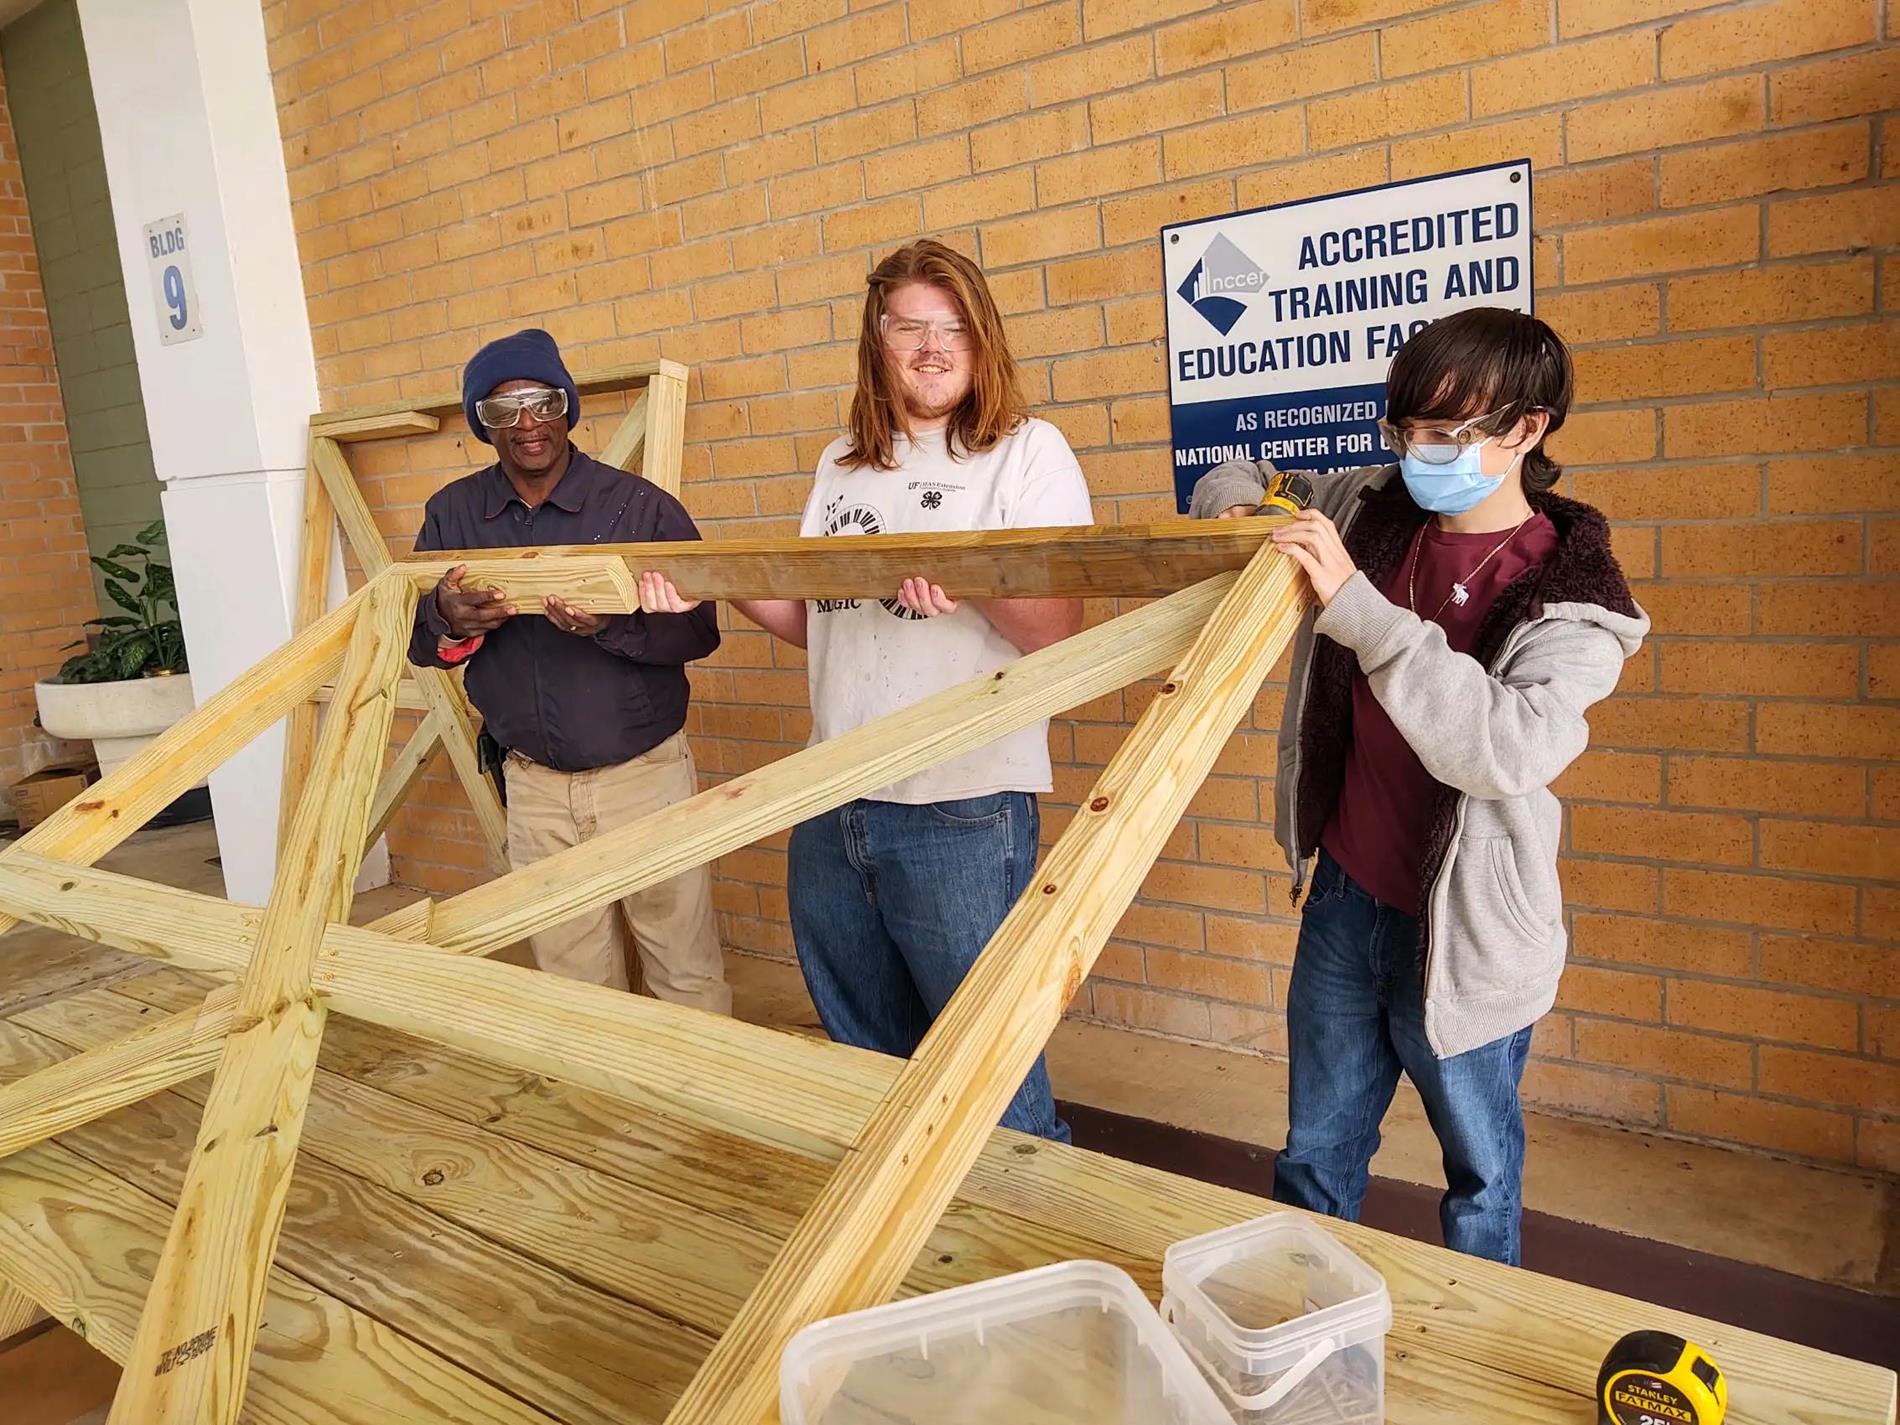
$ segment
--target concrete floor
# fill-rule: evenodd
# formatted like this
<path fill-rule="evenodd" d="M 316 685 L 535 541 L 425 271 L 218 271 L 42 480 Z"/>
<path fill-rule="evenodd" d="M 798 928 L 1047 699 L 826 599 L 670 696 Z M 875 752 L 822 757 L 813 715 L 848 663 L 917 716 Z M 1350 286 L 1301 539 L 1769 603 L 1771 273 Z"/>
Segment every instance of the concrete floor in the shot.
<path fill-rule="evenodd" d="M 1868 1175 L 1812 1167 L 1605 1126 L 1530 1114 L 1526 1206 L 1557 1217 L 1838 1285 L 1892 1294 L 1893 1185 Z M 1067 1101 L 1271 1149 L 1278 1147 L 1285 1117 L 1286 1079 L 1284 1063 L 1092 1025 L 1065 1021 L 1050 1043 L 1050 1065 L 1057 1092 Z M 118 1373 L 109 1361 L 60 1326 L 42 1326 L 0 1346 L 0 1417 L 9 1425 L 91 1425 L 102 1420 Z M 110 869 L 212 894 L 223 893 L 211 826 L 204 824 L 141 833 L 104 862 Z M 783 962 L 736 954 L 728 958 L 738 1015 L 750 1021 L 800 1032 L 821 1032 L 797 969 Z M 1373 1171 L 1399 1183 L 1443 1186 L 1436 1146 L 1415 1094 L 1402 1084 Z M 355 918 L 367 920 L 416 898 L 416 891 L 388 886 L 358 897 Z M 48 935 L 49 949 L 72 944 L 48 933 L 21 927 L 14 935 Z M 523 960 L 519 947 L 502 958 Z"/>

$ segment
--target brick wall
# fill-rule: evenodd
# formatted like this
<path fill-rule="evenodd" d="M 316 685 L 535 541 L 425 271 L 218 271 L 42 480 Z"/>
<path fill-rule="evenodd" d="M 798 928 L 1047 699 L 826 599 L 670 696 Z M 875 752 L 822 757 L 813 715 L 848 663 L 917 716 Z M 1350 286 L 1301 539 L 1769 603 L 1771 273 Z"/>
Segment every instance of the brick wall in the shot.
<path fill-rule="evenodd" d="M 1575 492 L 1604 506 L 1659 631 L 1595 720 L 1595 747 L 1562 783 L 1571 805 L 1564 865 L 1576 950 L 1558 1009 L 1540 1028 L 1527 1091 L 1550 1108 L 1818 1159 L 1900 1169 L 1900 643 L 1900 460 L 1900 133 L 1884 111 L 1900 93 L 1900 14 L 1870 0 L 1695 4 L 1690 0 L 1109 0 L 754 3 L 443 0 L 413 7 L 278 0 L 265 9 L 323 386 L 335 405 L 439 386 L 478 341 L 532 320 L 554 329 L 578 365 L 666 354 L 694 366 L 685 499 L 712 532 L 790 533 L 817 454 L 840 424 L 865 268 L 895 243 L 929 232 L 979 255 L 1006 310 L 1034 403 L 1080 451 L 1103 522 L 1145 519 L 1170 509 L 1156 230 L 1161 222 L 1525 155 L 1536 164 L 1539 309 L 1577 345 L 1582 407 L 1557 443 Z M 1281 688 L 1268 686 L 1108 949 L 1075 1012 L 1145 1030 L 1275 1053 L 1295 926 L 1263 816 Z M 696 748 L 714 778 L 782 756 L 808 728 L 800 660 L 748 629 L 697 674 Z M 723 859 L 718 900 L 730 945 L 788 954 L 781 841 Z M 363 453 L 386 529 L 406 539 L 429 490 L 480 456 L 445 438 Z M 1139 687 L 1056 723 L 1055 831 L 1146 699 Z M 448 787 L 437 783 L 396 844 L 402 871 L 434 885 L 466 880 L 479 862 Z"/>
<path fill-rule="evenodd" d="M 38 263 L 6 95 L 5 75 L 0 73 L 0 650 L 0 788 L 42 765 L 49 750 L 61 746 L 34 730 L 34 681 L 54 671 L 66 655 L 60 648 L 80 636 L 82 623 L 97 612 Z"/>

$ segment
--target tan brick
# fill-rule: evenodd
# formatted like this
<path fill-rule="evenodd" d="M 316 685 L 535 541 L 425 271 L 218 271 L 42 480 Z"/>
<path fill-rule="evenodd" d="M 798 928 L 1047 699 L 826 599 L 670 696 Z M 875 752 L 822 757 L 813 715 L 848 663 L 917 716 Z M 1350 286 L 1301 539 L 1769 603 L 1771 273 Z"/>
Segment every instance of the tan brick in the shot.
<path fill-rule="evenodd" d="M 1538 228 L 1545 230 L 1654 212 L 1657 207 L 1655 158 L 1644 156 L 1537 174 L 1535 200 Z"/>
<path fill-rule="evenodd" d="M 1364 84 L 1377 76 L 1373 34 L 1369 32 L 1323 41 L 1310 41 L 1294 48 L 1225 66 L 1227 101 L 1231 111 L 1275 105 Z"/>
<path fill-rule="evenodd" d="M 1864 436 L 1866 415 L 1866 398 L 1857 393 L 1817 395 L 1770 396 L 1668 407 L 1664 413 L 1664 454 L 1672 458 L 1763 452 L 1837 449 L 1851 445 Z"/>
<path fill-rule="evenodd" d="M 1263 172 L 1243 174 L 1236 181 L 1237 202 L 1241 208 L 1263 206 L 1309 196 L 1317 192 L 1342 191 L 1384 183 L 1389 173 L 1385 148 L 1376 147 L 1275 166 Z"/>
<path fill-rule="evenodd" d="M 1669 692 L 1737 693 L 1773 696 L 1854 697 L 1859 686 L 1859 652 L 1850 645 L 1791 646 L 1787 644 L 1671 642 L 1662 647 L 1662 690 Z"/>
<path fill-rule="evenodd" d="M 918 132 L 926 137 L 971 127 L 1021 112 L 1027 107 L 1025 75 L 1021 70 L 1011 68 L 919 95 L 916 101 Z"/>
<path fill-rule="evenodd" d="M 1008 333 L 1011 349 L 1018 358 L 1026 359 L 1095 349 L 1100 346 L 1102 338 L 1102 322 L 1099 308 L 1075 307 L 1021 315 L 1008 322 Z"/>
<path fill-rule="evenodd" d="M 1900 881 L 1900 830 L 1887 827 L 1833 823 L 1770 820 L 1761 824 L 1761 865 L 1766 868 L 1878 881 Z"/>
<path fill-rule="evenodd" d="M 1445 126 L 1466 118 L 1466 86 L 1463 74 L 1450 73 L 1417 78 L 1341 96 L 1311 100 L 1307 105 L 1308 144 L 1315 150 L 1349 146 Z"/>
<path fill-rule="evenodd" d="M 1646 1078 L 1681 1080 L 1745 1090 L 1753 1085 L 1754 1055 L 1751 1046 L 1743 1041 L 1581 1017 L 1575 1023 L 1575 1056 L 1584 1062 L 1615 1066 L 1642 1074 Z"/>
<path fill-rule="evenodd" d="M 1718 5 L 1722 0 L 1560 0 L 1558 11 L 1559 33 L 1565 37 L 1602 32 Z"/>
<path fill-rule="evenodd" d="M 771 88 L 805 77 L 808 71 L 804 54 L 797 39 L 792 38 L 749 48 L 742 46 L 728 57 L 720 59 L 713 67 L 714 96 L 720 100 L 756 96 Z"/>
<path fill-rule="evenodd" d="M 1747 1095 L 1672 1084 L 1665 1089 L 1669 1127 L 1679 1132 L 1749 1144 L 1774 1151 L 1833 1161 L 1850 1161 L 1853 1149 L 1853 1120 L 1845 1114 L 1770 1101 Z"/>
<path fill-rule="evenodd" d="M 1764 62 L 1854 46 L 1875 39 L 1877 34 L 1874 8 L 1862 0 L 1773 0 L 1740 10 L 1727 7 L 1714 14 L 1678 21 L 1660 32 L 1660 61 L 1664 80 L 1744 68 Z"/>
<path fill-rule="evenodd" d="M 1668 986 L 1668 1023 L 1699 1028 L 1764 1040 L 1849 1049 L 1858 1045 L 1858 1008 L 1848 1000 L 1707 981 L 1674 980 Z"/>
<path fill-rule="evenodd" d="M 1665 207 L 1697 206 L 1771 193 L 1843 185 L 1868 176 L 1869 125 L 1860 122 L 1789 134 L 1782 134 L 1667 153 L 1661 156 L 1661 194 Z"/>
<path fill-rule="evenodd" d="M 1661 758 L 1651 755 L 1625 753 L 1592 748 L 1574 761 L 1553 786 L 1553 790 L 1562 800 L 1595 800 L 1653 804 L 1661 800 L 1662 777 Z"/>
<path fill-rule="evenodd" d="M 1871 807 L 1872 814 L 1882 820 L 1900 821 L 1900 767 L 1878 769 L 1874 774 Z M 1892 679 L 1882 676 L 1873 691 L 1880 696 L 1891 696 Z"/>
<path fill-rule="evenodd" d="M 1770 74 L 1770 110 L 1772 121 L 1778 125 L 1808 123 L 1878 113 L 1891 107 L 1891 96 L 1900 90 L 1900 51 L 1890 45 L 1871 52 L 1823 60 L 1776 70 Z"/>
<path fill-rule="evenodd" d="M 1151 948 L 1146 953 L 1148 983 L 1156 988 L 1246 1004 L 1264 1005 L 1271 1003 L 1271 982 L 1269 969 L 1240 961 L 1167 949 Z"/>
<path fill-rule="evenodd" d="M 1035 206 L 1035 183 L 1031 171 L 1025 168 L 968 179 L 924 194 L 924 224 L 927 229 L 938 230 L 1032 210 Z"/>
<path fill-rule="evenodd" d="M 1656 67 L 1654 36 L 1649 32 L 1632 32 L 1564 45 L 1550 46 L 1472 67 L 1471 75 L 1473 116 L 1483 117 L 1525 109 L 1543 109 L 1572 100 L 1639 88 L 1654 83 Z"/>
<path fill-rule="evenodd" d="M 1149 138 L 1109 148 L 1099 148 L 1067 157 L 1048 160 L 1035 166 L 1037 196 L 1043 206 L 1055 206 L 1142 186 L 1161 179 L 1160 140 Z"/>
<path fill-rule="evenodd" d="M 962 38 L 962 60 L 965 73 L 976 74 L 1007 65 L 1019 66 L 1022 62 L 1076 44 L 1081 38 L 1076 6 L 1068 0 L 1058 0 L 1004 18 L 990 21 L 966 32 Z"/>
<path fill-rule="evenodd" d="M 1237 161 L 1248 165 L 1295 156 L 1304 149 L 1304 132 L 1299 111 L 1294 108 L 1262 111 L 1163 136 L 1164 170 L 1170 180 L 1211 173 L 1236 166 Z"/>
<path fill-rule="evenodd" d="M 908 99 L 839 116 L 819 127 L 815 135 L 818 161 L 827 163 L 871 153 L 886 147 L 907 142 L 918 136 L 914 103 Z"/>
<path fill-rule="evenodd" d="M 1150 900 L 1223 910 L 1260 914 L 1266 912 L 1265 879 L 1256 872 L 1193 865 L 1180 862 L 1163 861 L 1157 863 L 1144 881 L 1141 894 Z"/>
<path fill-rule="evenodd" d="M 1851 935 L 1854 928 L 1854 895 L 1852 887 L 1780 876 L 1663 868 L 1664 907 L 1667 914 L 1721 922 Z"/>
<path fill-rule="evenodd" d="M 1164 353 L 1150 346 L 1102 351 L 1057 362 L 1053 369 L 1055 398 L 1064 401 L 1155 391 L 1165 386 Z M 1153 456 L 1136 452 L 1152 468 Z"/>
<path fill-rule="evenodd" d="M 1679 585 L 1645 584 L 1635 590 L 1636 596 L 1659 629 L 1666 629 L 1670 634 L 1720 636 L 1747 633 L 1752 627 L 1751 599 L 1746 587 L 1701 584 Z"/>
<path fill-rule="evenodd" d="M 1489 0 L 1473 7 L 1451 10 L 1408 22 L 1383 27 L 1380 34 L 1383 74 L 1387 80 L 1454 65 L 1465 65 L 1535 48 L 1548 39 L 1550 10 L 1541 0 Z"/>
<path fill-rule="evenodd" d="M 1193 123 L 1223 114 L 1223 77 L 1217 72 L 1184 77 L 1093 100 L 1088 105 L 1090 131 L 1094 145 L 1104 145 Z"/>
<path fill-rule="evenodd" d="M 1760 220 L 1753 208 L 1731 208 L 1712 213 L 1669 216 L 1572 232 L 1564 238 L 1564 272 L 1568 283 L 1576 284 L 1748 262 L 1758 258 L 1760 245 Z"/>
<path fill-rule="evenodd" d="M 1854 325 L 1767 334 L 1762 341 L 1765 382 L 1775 388 L 1891 380 L 1900 377 L 1900 318 L 1891 317 Z"/>
<path fill-rule="evenodd" d="M 1843 597 L 1841 584 L 1799 580 L 1792 583 L 1765 583 L 1759 586 L 1759 631 L 1765 634 L 1804 635 L 1827 637 L 1866 637 L 1887 634 L 1900 623 L 1900 586 L 1887 581 L 1869 581 L 1857 585 L 1852 598 Z"/>
<path fill-rule="evenodd" d="M 1571 486 L 1574 496 L 1598 507 L 1613 520 L 1654 520 L 1697 519 L 1748 516 L 1760 513 L 1761 467 L 1751 464 L 1640 466 L 1576 475 Z"/>
<path fill-rule="evenodd" d="M 1577 351 L 1575 359 L 1578 400 L 1589 402 L 1622 402 L 1645 398 L 1721 392 L 1752 388 L 1755 384 L 1755 344 L 1752 335 L 1652 342 Z"/>
<path fill-rule="evenodd" d="M 1154 72 L 1153 42 L 1148 35 L 1138 35 L 1106 44 L 1094 45 L 1054 58 L 1038 61 L 1029 66 L 1028 78 L 1031 103 L 1039 106 L 1062 103 L 1138 84 L 1151 78 Z"/>
<path fill-rule="evenodd" d="M 1132 249 L 1098 256 L 1051 264 L 1046 271 L 1048 298 L 1053 305 L 1063 305 L 1081 301 L 1096 301 L 1148 290 L 1154 283 L 1158 259 L 1152 250 Z"/>
<path fill-rule="evenodd" d="M 1884 888 L 1870 886 L 1864 889 L 1860 932 L 1867 937 L 1900 941 L 1900 893 Z"/>
<path fill-rule="evenodd" d="M 1133 29 L 1148 26 L 1212 7 L 1218 0 L 1082 0 L 1084 34 L 1091 41 Z"/>
<path fill-rule="evenodd" d="M 1700 84 L 1671 87 L 1604 100 L 1572 109 L 1566 116 L 1567 156 L 1572 163 L 1656 147 L 1658 134 L 1677 144 L 1738 134 L 1761 128 L 1765 120 L 1764 80 L 1758 76 L 1724 76 Z"/>
<path fill-rule="evenodd" d="M 1102 238 L 1108 246 L 1155 239 L 1164 225 L 1204 216 L 1210 216 L 1234 211 L 1234 193 L 1232 180 L 1222 177 L 1184 184 L 1107 202 L 1101 205 Z"/>
<path fill-rule="evenodd" d="M 1816 989 L 1877 998 L 1900 998 L 1900 952 L 1893 947 L 1808 936 L 1763 935 L 1760 939 L 1760 976 L 1764 981 L 1791 983 Z"/>
<path fill-rule="evenodd" d="M 683 156 L 726 147 L 759 137 L 761 131 L 758 102 L 747 95 L 674 120 L 672 131 L 675 149 Z"/>
<path fill-rule="evenodd" d="M 1091 146 L 1087 106 L 1077 105 L 1068 108 L 1040 111 L 977 130 L 968 137 L 975 171 L 985 172 L 1060 154 L 1084 152 Z"/>
<path fill-rule="evenodd" d="M 998 268 L 1096 249 L 1101 240 L 1099 211 L 1093 204 L 1071 208 L 1041 211 L 1032 216 L 985 225 L 981 230 L 983 262 L 986 268 Z"/>
<path fill-rule="evenodd" d="M 1206 1039 L 1211 1032 L 1208 1001 L 1198 999 L 1157 993 L 1151 990 L 1101 981 L 1090 981 L 1089 988 L 1094 1017 L 1112 1024 L 1189 1039 Z"/>
<path fill-rule="evenodd" d="M 1874 1113 L 1891 1113 L 1900 1102 L 1900 1066 L 1879 1063 L 1865 1058 L 1765 1047 L 1761 1051 L 1760 1088 L 1763 1093 L 1836 1107 L 1855 1108 Z"/>
<path fill-rule="evenodd" d="M 764 92 L 758 99 L 762 131 L 771 133 L 827 118 L 850 110 L 856 102 L 854 81 L 848 72 L 819 74 Z"/>
<path fill-rule="evenodd" d="M 1621 749 L 1748 750 L 1748 705 L 1740 702 L 1702 698 L 1691 699 L 1617 696 L 1597 705 L 1589 718 L 1598 743 Z"/>
<path fill-rule="evenodd" d="M 1571 843 L 1578 852 L 1615 855 L 1641 854 L 1652 859 L 1677 862 L 1746 865 L 1753 860 L 1753 826 L 1741 816 L 1654 810 L 1625 807 L 1577 806 L 1571 809 Z"/>
<path fill-rule="evenodd" d="M 1582 958 L 1728 977 L 1742 977 L 1751 973 L 1753 933 L 1749 931 L 1690 925 L 1648 917 L 1620 916 L 1580 913 L 1573 917 L 1573 954 Z"/>
<path fill-rule="evenodd" d="M 1293 42 L 1298 36 L 1297 4 L 1292 0 L 1253 0 L 1249 3 L 1225 4 L 1211 13 L 1160 29 L 1155 38 L 1161 74 L 1169 74 L 1228 61 Z"/>
<path fill-rule="evenodd" d="M 1660 877 L 1657 868 L 1633 863 L 1560 858 L 1559 869 L 1567 905 L 1594 909 L 1652 913 L 1658 910 L 1660 902 Z"/>
<path fill-rule="evenodd" d="M 1653 1125 L 1662 1122 L 1661 1087 L 1652 1080 L 1640 1078 L 1620 1070 L 1595 1068 L 1538 1059 L 1528 1064 L 1523 1081 L 1523 1097 L 1527 1103 L 1581 1115 L 1612 1120 L 1625 1125 Z"/>
<path fill-rule="evenodd" d="M 1777 257 L 1830 252 L 1857 252 L 1868 247 L 1900 245 L 1900 185 L 1886 184 L 1842 193 L 1771 201 L 1768 206 L 1767 257 Z"/>
<path fill-rule="evenodd" d="M 684 204 L 681 209 L 682 230 L 689 240 L 754 226 L 766 220 L 765 184 L 756 184 L 743 187 L 731 187 Z"/>
<path fill-rule="evenodd" d="M 1782 323 L 1864 314 L 1873 308 L 1875 268 L 1870 257 L 1822 263 L 1784 263 L 1726 273 L 1676 279 L 1667 284 L 1671 328 L 1678 331 Z"/>
<path fill-rule="evenodd" d="M 918 190 L 968 176 L 970 172 L 969 143 L 964 135 L 953 135 L 942 139 L 887 151 L 864 163 L 864 178 L 867 197 L 883 197 L 893 193 Z"/>
<path fill-rule="evenodd" d="M 915 235 L 919 225 L 919 200 L 912 195 L 891 198 L 830 214 L 824 220 L 825 245 L 828 251 L 905 240 Z"/>
<path fill-rule="evenodd" d="M 1663 529 L 1663 571 L 1666 576 L 1813 574 L 1858 573 L 1861 568 L 1861 531 L 1858 523 L 1849 521 L 1760 521 L 1743 524 L 1686 524 Z"/>
<path fill-rule="evenodd" d="M 771 210 L 775 217 L 788 217 L 811 212 L 844 207 L 858 202 L 864 195 L 864 169 L 862 164 L 848 161 L 792 174 L 772 180 L 768 186 Z"/>

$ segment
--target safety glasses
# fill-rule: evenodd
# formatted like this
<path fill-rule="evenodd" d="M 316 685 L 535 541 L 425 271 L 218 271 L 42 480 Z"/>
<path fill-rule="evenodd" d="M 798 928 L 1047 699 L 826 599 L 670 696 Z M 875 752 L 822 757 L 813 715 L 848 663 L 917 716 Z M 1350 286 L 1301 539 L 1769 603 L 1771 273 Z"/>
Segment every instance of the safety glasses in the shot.
<path fill-rule="evenodd" d="M 895 318 L 887 313 L 880 316 L 880 331 L 886 346 L 895 351 L 914 351 L 923 349 L 934 335 L 939 349 L 946 351 L 963 351 L 971 346 L 971 337 L 968 327 L 960 321 L 939 323 Z"/>
<path fill-rule="evenodd" d="M 1454 425 L 1436 423 L 1414 426 L 1403 426 L 1382 418 L 1377 425 L 1388 447 L 1399 456 L 1410 455 L 1426 464 L 1451 464 L 1471 445 L 1496 435 L 1483 428 L 1503 413 L 1500 409 Z"/>
<path fill-rule="evenodd" d="M 565 390 L 544 387 L 517 391 L 485 398 L 476 403 L 477 417 L 485 428 L 496 430 L 517 426 L 525 412 L 531 422 L 551 421 L 564 417 L 568 409 L 568 398 Z"/>

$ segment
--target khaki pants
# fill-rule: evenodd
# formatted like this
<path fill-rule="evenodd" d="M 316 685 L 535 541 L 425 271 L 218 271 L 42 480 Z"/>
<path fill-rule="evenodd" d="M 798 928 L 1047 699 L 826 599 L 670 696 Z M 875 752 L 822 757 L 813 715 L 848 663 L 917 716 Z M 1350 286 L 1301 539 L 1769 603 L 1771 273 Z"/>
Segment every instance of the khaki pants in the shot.
<path fill-rule="evenodd" d="M 701 866 L 530 937 L 529 944 L 538 968 L 561 976 L 624 990 L 630 987 L 630 948 L 637 948 L 647 987 L 656 998 L 729 1015 L 732 1002 L 713 916 L 710 866 Z M 517 869 L 689 797 L 697 791 L 696 772 L 684 734 L 677 733 L 647 753 L 624 763 L 571 774 L 544 767 L 512 752 L 506 762 L 508 854 L 511 865 Z"/>

